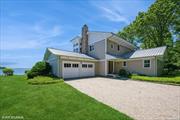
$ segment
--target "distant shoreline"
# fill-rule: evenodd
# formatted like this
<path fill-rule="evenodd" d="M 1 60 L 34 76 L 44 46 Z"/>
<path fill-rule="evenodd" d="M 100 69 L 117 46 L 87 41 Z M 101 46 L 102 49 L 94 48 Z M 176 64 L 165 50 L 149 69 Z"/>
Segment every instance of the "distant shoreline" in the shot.
<path fill-rule="evenodd" d="M 12 68 L 14 71 L 14 75 L 24 75 L 26 70 L 30 70 L 32 68 Z M 2 70 L 4 69 L 0 69 L 0 75 L 4 75 L 3 74 Z"/>
<path fill-rule="evenodd" d="M 0 67 L 0 69 L 5 69 L 7 67 Z"/>

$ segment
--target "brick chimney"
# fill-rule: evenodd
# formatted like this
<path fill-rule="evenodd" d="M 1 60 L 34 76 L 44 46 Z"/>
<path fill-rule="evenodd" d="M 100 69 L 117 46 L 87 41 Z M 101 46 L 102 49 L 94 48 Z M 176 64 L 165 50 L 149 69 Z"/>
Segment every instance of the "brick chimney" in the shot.
<path fill-rule="evenodd" d="M 82 44 L 81 53 L 86 54 L 88 53 L 88 33 L 87 35 L 88 30 L 88 26 L 85 24 L 82 28 L 82 37 L 81 42 Z"/>

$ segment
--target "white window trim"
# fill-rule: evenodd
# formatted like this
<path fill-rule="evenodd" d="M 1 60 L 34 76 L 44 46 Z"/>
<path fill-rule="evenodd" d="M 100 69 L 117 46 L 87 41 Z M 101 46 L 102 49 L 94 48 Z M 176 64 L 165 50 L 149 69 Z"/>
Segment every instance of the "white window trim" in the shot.
<path fill-rule="evenodd" d="M 123 67 L 127 67 L 127 61 L 123 61 L 122 66 Z M 124 62 L 126 62 L 126 66 L 124 66 Z"/>
<path fill-rule="evenodd" d="M 151 59 L 144 59 L 142 60 L 143 64 L 143 68 L 146 69 L 151 69 L 151 64 L 152 66 L 151 61 Z M 144 62 L 145 60 L 149 60 L 150 62 L 150 67 L 144 67 Z"/>

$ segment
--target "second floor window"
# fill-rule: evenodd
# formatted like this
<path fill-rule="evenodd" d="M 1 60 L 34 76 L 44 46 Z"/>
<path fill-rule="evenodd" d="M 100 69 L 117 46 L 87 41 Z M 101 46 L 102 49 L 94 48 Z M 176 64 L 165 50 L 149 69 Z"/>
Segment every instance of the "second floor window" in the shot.
<path fill-rule="evenodd" d="M 94 49 L 94 45 L 90 45 L 89 48 L 90 51 L 93 51 Z"/>
<path fill-rule="evenodd" d="M 76 44 L 73 44 L 73 48 L 74 47 L 78 46 L 78 43 L 74 43 Z"/>

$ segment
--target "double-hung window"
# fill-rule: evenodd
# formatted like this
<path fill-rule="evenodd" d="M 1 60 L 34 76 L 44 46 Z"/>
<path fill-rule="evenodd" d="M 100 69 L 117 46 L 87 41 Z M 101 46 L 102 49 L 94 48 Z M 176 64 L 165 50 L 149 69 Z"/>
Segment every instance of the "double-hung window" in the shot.
<path fill-rule="evenodd" d="M 143 67 L 146 68 L 150 68 L 151 66 L 151 62 L 148 58 L 148 60 L 144 60 L 143 63 Z"/>

